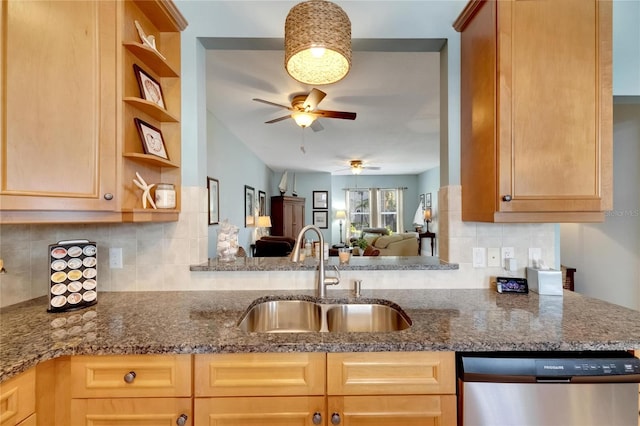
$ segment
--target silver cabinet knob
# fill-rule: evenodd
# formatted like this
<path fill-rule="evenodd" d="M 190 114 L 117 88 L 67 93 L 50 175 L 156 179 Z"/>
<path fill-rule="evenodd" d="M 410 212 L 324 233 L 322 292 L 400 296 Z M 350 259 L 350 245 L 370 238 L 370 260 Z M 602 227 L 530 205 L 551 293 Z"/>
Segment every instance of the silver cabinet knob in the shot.
<path fill-rule="evenodd" d="M 337 413 L 333 413 L 331 417 L 331 423 L 334 425 L 338 425 L 341 423 L 341 419 L 339 414 Z"/>
<path fill-rule="evenodd" d="M 125 374 L 124 379 L 125 382 L 128 383 L 133 383 L 136 377 L 136 373 L 133 371 L 128 372 L 130 373 Z"/>
<path fill-rule="evenodd" d="M 104 199 L 107 200 L 112 200 L 114 197 L 115 196 L 111 193 L 105 193 L 104 195 Z"/>
<path fill-rule="evenodd" d="M 185 426 L 187 423 L 188 417 L 186 414 L 182 414 L 177 418 L 176 423 L 179 426 Z"/>
<path fill-rule="evenodd" d="M 319 412 L 315 412 L 312 417 L 312 423 L 315 425 L 320 425 L 322 422 L 322 416 Z"/>
<path fill-rule="evenodd" d="M 511 195 L 504 195 L 502 198 L 502 200 L 506 202 L 510 202 L 512 199 Z"/>

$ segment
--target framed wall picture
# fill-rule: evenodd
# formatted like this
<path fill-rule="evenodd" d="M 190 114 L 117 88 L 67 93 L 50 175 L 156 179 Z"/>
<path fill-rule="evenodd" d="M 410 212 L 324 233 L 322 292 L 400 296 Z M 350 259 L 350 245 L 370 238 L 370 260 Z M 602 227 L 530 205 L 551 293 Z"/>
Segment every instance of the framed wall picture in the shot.
<path fill-rule="evenodd" d="M 218 224 L 219 222 L 219 180 L 209 177 L 207 177 L 208 200 L 209 214 L 209 225 Z"/>
<path fill-rule="evenodd" d="M 134 70 L 140 91 L 140 95 L 142 99 L 152 102 L 162 108 L 166 110 L 162 89 L 160 83 L 158 82 L 141 68 L 137 64 L 133 64 Z"/>
<path fill-rule="evenodd" d="M 425 196 L 425 208 L 427 207 L 431 207 L 432 205 L 431 197 L 431 193 L 426 193 Z"/>
<path fill-rule="evenodd" d="M 146 154 L 154 155 L 164 159 L 169 160 L 163 136 L 160 130 L 138 118 L 134 118 L 135 123 L 143 146 L 144 152 Z"/>
<path fill-rule="evenodd" d="M 266 193 L 263 191 L 259 191 L 258 194 L 259 194 L 258 199 L 259 205 L 259 216 L 266 216 Z"/>
<path fill-rule="evenodd" d="M 425 202 L 425 194 L 420 194 L 419 197 L 419 202 L 421 206 L 422 210 L 424 210 L 426 205 Z"/>
<path fill-rule="evenodd" d="M 245 227 L 251 227 L 255 226 L 254 206 L 255 200 L 255 189 L 245 184 L 244 188 L 245 194 L 244 193 L 245 199 Z"/>
<path fill-rule="evenodd" d="M 328 227 L 328 211 L 313 211 L 313 224 L 319 228 L 322 229 L 327 229 Z"/>
<path fill-rule="evenodd" d="M 313 209 L 328 209 L 328 191 L 313 191 Z"/>

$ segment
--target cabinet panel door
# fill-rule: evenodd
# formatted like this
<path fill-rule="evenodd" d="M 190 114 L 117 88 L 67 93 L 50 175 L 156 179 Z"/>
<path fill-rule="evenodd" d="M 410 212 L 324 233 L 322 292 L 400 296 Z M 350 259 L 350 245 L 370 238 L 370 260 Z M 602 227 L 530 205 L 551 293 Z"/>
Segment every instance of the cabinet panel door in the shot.
<path fill-rule="evenodd" d="M 321 396 L 313 397 L 268 397 L 214 398 L 196 398 L 194 406 L 195 416 L 195 423 L 199 426 L 254 426 L 263 425 L 294 426 L 314 426 L 313 417 L 316 412 L 323 416 L 325 405 L 325 398 Z M 320 424 L 327 425 L 326 419 Z"/>
<path fill-rule="evenodd" d="M 196 355 L 195 360 L 195 396 L 267 396 L 290 395 L 325 395 L 325 353 L 257 353 L 255 354 L 226 354 Z"/>
<path fill-rule="evenodd" d="M 327 395 L 370 395 L 393 394 L 455 394 L 455 360 L 454 353 L 448 352 L 412 352 L 390 353 L 327 353 Z"/>
<path fill-rule="evenodd" d="M 603 211 L 611 189 L 610 175 L 612 127 L 611 90 L 611 5 L 606 2 L 577 0 L 511 2 L 498 2 L 499 93 L 498 97 L 500 190 L 499 196 L 511 195 L 512 201 L 499 201 L 499 210 L 505 212 Z"/>
<path fill-rule="evenodd" d="M 184 426 L 189 426 L 193 425 L 191 409 L 191 398 L 118 398 L 114 399 L 72 399 L 71 404 L 71 426 L 80 426 L 175 426 L 182 415 L 185 421 Z"/>
<path fill-rule="evenodd" d="M 25 419 L 31 414 L 35 412 L 35 369 L 32 369 L 10 380 L 0 384 L 0 426 L 14 425 Z"/>
<path fill-rule="evenodd" d="M 0 59 L 0 119 L 2 131 L 0 135 L 0 204 L 3 210 L 116 210 L 116 170 L 116 1 L 85 1 L 63 2 L 55 0 L 19 1 L 9 0 L 0 3 L 0 30 L 3 35 L 3 47 Z M 103 198 L 106 193 L 114 194 L 112 200 Z"/>
<path fill-rule="evenodd" d="M 76 356 L 71 358 L 71 376 L 72 398 L 95 397 L 99 398 L 134 397 L 191 396 L 191 355 L 128 355 L 126 356 Z"/>
<path fill-rule="evenodd" d="M 328 397 L 327 421 L 330 422 L 332 417 L 336 414 L 340 417 L 340 425 L 351 426 L 456 426 L 456 395 L 399 395 L 397 396 L 350 396 L 338 397 L 332 396 Z"/>

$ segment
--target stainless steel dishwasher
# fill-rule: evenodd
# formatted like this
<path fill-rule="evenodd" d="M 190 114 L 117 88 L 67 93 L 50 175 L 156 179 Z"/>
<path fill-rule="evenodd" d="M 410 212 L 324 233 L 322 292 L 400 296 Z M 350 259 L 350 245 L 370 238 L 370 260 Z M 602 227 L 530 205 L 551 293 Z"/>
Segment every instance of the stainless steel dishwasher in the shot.
<path fill-rule="evenodd" d="M 530 352 L 462 353 L 457 355 L 458 381 L 458 425 L 513 426 L 638 426 L 638 383 L 640 379 L 640 360 L 623 351 L 613 352 Z"/>

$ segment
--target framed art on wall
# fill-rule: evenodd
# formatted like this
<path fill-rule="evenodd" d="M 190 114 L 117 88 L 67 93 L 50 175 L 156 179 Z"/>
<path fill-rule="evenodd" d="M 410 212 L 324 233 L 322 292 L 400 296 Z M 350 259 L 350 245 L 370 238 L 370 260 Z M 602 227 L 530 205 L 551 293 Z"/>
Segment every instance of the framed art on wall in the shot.
<path fill-rule="evenodd" d="M 313 224 L 319 228 L 322 229 L 328 229 L 328 211 L 313 211 Z"/>
<path fill-rule="evenodd" d="M 431 193 L 426 193 L 425 196 L 425 209 L 426 207 L 430 207 L 432 206 L 431 197 Z"/>
<path fill-rule="evenodd" d="M 328 191 L 313 191 L 313 209 L 328 209 Z"/>
<path fill-rule="evenodd" d="M 266 194 L 265 192 L 260 190 L 258 193 L 259 194 L 258 198 L 259 206 L 258 204 L 259 210 L 259 216 L 266 216 Z"/>
<path fill-rule="evenodd" d="M 219 180 L 209 177 L 207 177 L 208 198 L 209 216 L 209 225 L 218 224 L 219 222 Z"/>
<path fill-rule="evenodd" d="M 419 200 L 421 207 L 422 210 L 424 210 L 426 205 L 425 202 L 425 194 L 420 194 L 419 196 Z"/>
<path fill-rule="evenodd" d="M 247 185 L 244 186 L 245 192 L 244 196 L 245 198 L 245 227 L 253 227 L 255 224 L 254 208 L 255 198 L 255 189 Z"/>

